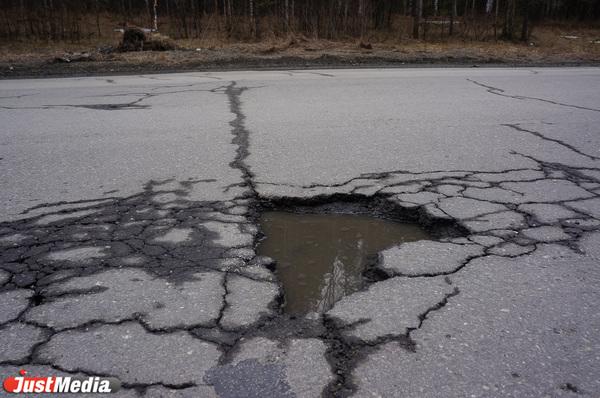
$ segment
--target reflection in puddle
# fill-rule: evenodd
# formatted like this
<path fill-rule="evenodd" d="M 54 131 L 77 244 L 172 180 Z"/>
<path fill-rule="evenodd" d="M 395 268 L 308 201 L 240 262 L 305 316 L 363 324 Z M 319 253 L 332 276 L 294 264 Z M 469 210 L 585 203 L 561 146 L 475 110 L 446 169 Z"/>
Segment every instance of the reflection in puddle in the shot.
<path fill-rule="evenodd" d="M 344 296 L 360 289 L 363 282 L 361 275 L 364 270 L 369 256 L 376 255 L 379 251 L 403 242 L 413 241 L 428 238 L 426 232 L 417 225 L 399 223 L 361 215 L 331 214 L 299 214 L 283 212 L 267 212 L 262 214 L 260 222 L 262 230 L 266 237 L 259 245 L 258 254 L 275 259 L 277 276 L 283 285 L 285 297 L 285 312 L 292 314 L 304 314 L 314 311 L 322 313 L 331 308 L 335 302 Z"/>

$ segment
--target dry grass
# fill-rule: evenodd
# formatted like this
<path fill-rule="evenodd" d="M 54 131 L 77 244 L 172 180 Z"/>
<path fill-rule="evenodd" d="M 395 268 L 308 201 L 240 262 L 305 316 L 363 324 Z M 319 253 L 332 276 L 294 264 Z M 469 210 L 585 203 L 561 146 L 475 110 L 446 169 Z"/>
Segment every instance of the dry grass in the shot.
<path fill-rule="evenodd" d="M 366 35 L 362 40 L 350 39 L 334 41 L 308 38 L 302 35 L 290 35 L 286 37 L 267 37 L 258 42 L 238 42 L 225 40 L 215 35 L 199 39 L 177 40 L 173 41 L 163 36 L 155 37 L 159 43 L 167 42 L 169 48 L 174 44 L 178 49 L 191 51 L 172 51 L 160 52 L 152 51 L 104 54 L 95 50 L 109 46 L 116 47 L 121 35 L 77 43 L 22 42 L 14 43 L 0 43 L 0 67 L 12 65 L 42 64 L 67 52 L 92 52 L 95 60 L 104 62 L 127 63 L 176 69 L 181 65 L 224 60 L 233 62 L 239 58 L 273 59 L 280 57 L 298 57 L 310 60 L 325 55 L 331 55 L 342 59 L 346 57 L 366 59 L 376 57 L 398 61 L 457 60 L 483 60 L 513 63 L 525 63 L 600 62 L 600 29 L 575 27 L 564 25 L 536 26 L 529 43 L 494 41 L 483 41 L 452 39 L 420 41 L 377 34 Z"/>
<path fill-rule="evenodd" d="M 144 46 L 144 50 L 151 51 L 168 51 L 175 50 L 179 47 L 174 40 L 167 36 L 159 33 L 153 33 L 149 35 L 149 36 L 147 41 Z"/>
<path fill-rule="evenodd" d="M 177 49 L 177 46 L 174 40 L 167 36 L 159 33 L 145 33 L 141 28 L 127 28 L 124 33 L 118 48 L 119 50 L 124 52 L 131 51 L 168 51 Z"/>

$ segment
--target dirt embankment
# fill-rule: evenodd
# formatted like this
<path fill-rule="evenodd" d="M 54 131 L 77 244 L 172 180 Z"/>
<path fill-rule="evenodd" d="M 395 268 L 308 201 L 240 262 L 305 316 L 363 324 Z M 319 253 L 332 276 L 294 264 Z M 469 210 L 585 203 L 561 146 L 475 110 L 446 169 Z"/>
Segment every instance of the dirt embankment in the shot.
<path fill-rule="evenodd" d="M 415 65 L 453 65 L 476 66 L 495 65 L 518 66 L 585 65 L 600 65 L 600 32 L 590 32 L 585 35 L 568 35 L 561 32 L 550 33 L 546 32 L 526 43 L 449 41 L 441 43 L 418 42 L 414 41 L 393 43 L 333 42 L 320 40 L 292 39 L 255 43 L 213 44 L 196 41 L 177 41 L 177 49 L 169 51 L 138 51 L 124 52 L 116 51 L 117 46 L 77 45 L 14 43 L 0 45 L 0 78 L 97 75 L 164 72 L 200 70 L 205 71 L 214 70 L 361 67 L 397 67 Z"/>

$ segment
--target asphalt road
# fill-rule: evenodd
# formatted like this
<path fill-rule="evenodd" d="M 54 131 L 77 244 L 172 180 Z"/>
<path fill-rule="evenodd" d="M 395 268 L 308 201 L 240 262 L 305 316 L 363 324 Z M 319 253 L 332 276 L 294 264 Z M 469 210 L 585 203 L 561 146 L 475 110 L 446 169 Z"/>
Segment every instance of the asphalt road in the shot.
<path fill-rule="evenodd" d="M 600 68 L 496 69 L 455 68 L 194 73 L 142 76 L 0 81 L 0 375 L 5 378 L 25 369 L 32 375 L 101 375 L 118 377 L 124 385 L 117 397 L 311 397 L 320 396 L 397 397 L 600 397 Z M 281 313 L 281 289 L 265 258 L 255 257 L 258 202 L 309 203 L 331 201 L 335 197 L 382 204 L 416 217 L 439 233 L 431 240 L 408 243 L 383 251 L 376 266 L 382 279 L 338 302 L 328 313 L 292 319 Z M 449 225 L 462 236 L 445 236 Z"/>

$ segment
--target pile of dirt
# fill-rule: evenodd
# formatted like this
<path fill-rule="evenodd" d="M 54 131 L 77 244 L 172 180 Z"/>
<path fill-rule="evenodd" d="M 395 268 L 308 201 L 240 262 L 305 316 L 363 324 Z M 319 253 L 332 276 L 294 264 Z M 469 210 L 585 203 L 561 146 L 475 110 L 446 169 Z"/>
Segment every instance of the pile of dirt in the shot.
<path fill-rule="evenodd" d="M 179 49 L 178 47 L 173 39 L 169 38 L 168 36 L 153 32 L 147 32 L 140 28 L 134 27 L 130 27 L 125 29 L 122 40 L 119 46 L 119 50 L 123 52 L 134 51 L 166 51 Z"/>

